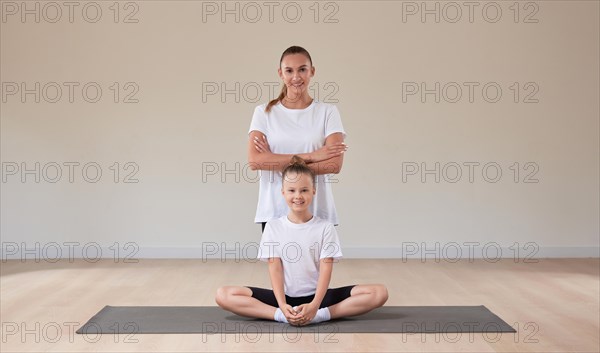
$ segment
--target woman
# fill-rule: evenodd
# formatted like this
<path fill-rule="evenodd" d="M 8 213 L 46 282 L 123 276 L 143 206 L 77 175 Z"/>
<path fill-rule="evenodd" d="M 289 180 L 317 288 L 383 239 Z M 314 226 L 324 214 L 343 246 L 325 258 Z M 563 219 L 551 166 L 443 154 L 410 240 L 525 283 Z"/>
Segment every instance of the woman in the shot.
<path fill-rule="evenodd" d="M 343 163 L 343 154 L 347 149 L 344 140 L 345 134 L 338 109 L 335 105 L 319 102 L 311 98 L 308 92 L 310 81 L 316 72 L 310 55 L 304 48 L 293 46 L 284 51 L 281 57 L 278 73 L 283 82 L 283 86 L 279 96 L 267 104 L 261 104 L 255 108 L 249 132 L 248 158 L 251 169 L 260 171 L 260 179 L 259 196 L 255 222 L 262 223 L 263 232 L 268 220 L 286 215 L 289 208 L 280 196 L 282 182 L 281 171 L 288 165 L 292 155 L 297 155 L 307 162 L 308 167 L 317 175 L 316 189 L 317 193 L 311 206 L 311 212 L 317 216 L 337 225 L 338 219 L 328 175 L 340 173 Z"/>

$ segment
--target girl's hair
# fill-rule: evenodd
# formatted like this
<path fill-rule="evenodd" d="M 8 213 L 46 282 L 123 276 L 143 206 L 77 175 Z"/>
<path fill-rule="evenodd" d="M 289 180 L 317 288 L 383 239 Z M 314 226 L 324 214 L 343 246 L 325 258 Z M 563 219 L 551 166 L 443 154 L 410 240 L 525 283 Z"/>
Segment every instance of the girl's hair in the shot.
<path fill-rule="evenodd" d="M 283 170 L 282 175 L 282 183 L 288 173 L 305 174 L 310 176 L 314 186 L 315 186 L 316 178 L 314 171 L 309 168 L 306 163 L 300 156 L 294 155 L 291 159 L 290 164 Z"/>
<path fill-rule="evenodd" d="M 312 67 L 312 60 L 310 55 L 307 50 L 299 46 L 291 46 L 284 51 L 280 59 L 280 67 L 283 60 L 285 56 L 292 54 L 302 54 L 306 56 L 310 62 Z M 270 101 L 266 107 L 265 111 L 268 113 L 274 105 L 281 101 L 285 97 L 287 93 L 287 87 L 284 83 L 279 96 L 275 99 Z"/>

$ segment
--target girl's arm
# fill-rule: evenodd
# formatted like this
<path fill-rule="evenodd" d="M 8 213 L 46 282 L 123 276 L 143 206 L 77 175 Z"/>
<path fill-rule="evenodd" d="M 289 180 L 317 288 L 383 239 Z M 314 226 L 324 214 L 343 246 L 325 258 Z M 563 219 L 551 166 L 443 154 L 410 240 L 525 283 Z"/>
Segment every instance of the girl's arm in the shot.
<path fill-rule="evenodd" d="M 333 266 L 333 258 L 325 258 L 320 260 L 319 277 L 316 292 L 312 302 L 316 307 L 318 309 L 325 295 L 330 283 Z"/>
<path fill-rule="evenodd" d="M 289 163 L 293 155 L 297 155 L 306 161 L 309 167 L 314 170 L 316 174 L 323 174 L 338 173 L 341 169 L 343 161 L 342 155 L 348 147 L 343 143 L 343 133 L 334 133 L 328 136 L 323 147 L 315 151 L 309 153 L 291 154 L 276 154 L 271 152 L 268 143 L 264 134 L 255 130 L 250 133 L 248 152 L 248 161 L 252 170 L 261 170 L 282 171 Z"/>
<path fill-rule="evenodd" d="M 270 277 L 273 290 L 275 296 L 279 307 L 282 311 L 289 323 L 295 324 L 298 318 L 298 316 L 293 309 L 286 301 L 284 290 L 284 280 L 282 263 L 280 258 L 269 258 L 268 264 L 269 272 Z"/>
<path fill-rule="evenodd" d="M 321 303 L 329 287 L 333 266 L 333 258 L 325 258 L 320 260 L 319 277 L 317 287 L 315 295 L 311 303 L 300 305 L 298 309 L 300 317 L 307 319 L 302 323 L 307 324 L 315 317 Z"/>
<path fill-rule="evenodd" d="M 282 263 L 280 258 L 269 258 L 268 266 L 272 287 L 279 306 L 281 308 L 285 307 L 286 302 L 284 290 L 284 284 Z"/>

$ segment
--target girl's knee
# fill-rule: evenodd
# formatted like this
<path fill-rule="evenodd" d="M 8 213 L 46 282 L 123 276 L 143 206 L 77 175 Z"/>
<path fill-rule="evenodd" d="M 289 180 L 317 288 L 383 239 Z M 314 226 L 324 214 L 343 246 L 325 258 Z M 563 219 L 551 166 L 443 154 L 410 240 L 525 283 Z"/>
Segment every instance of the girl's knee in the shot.
<path fill-rule="evenodd" d="M 229 292 L 229 287 L 219 287 L 216 292 L 215 299 L 216 303 L 221 307 L 225 308 L 227 304 Z"/>
<path fill-rule="evenodd" d="M 387 287 L 386 289 L 385 285 L 380 284 L 378 285 L 377 286 L 377 291 L 376 289 L 377 295 L 377 301 L 379 305 L 379 306 L 383 306 L 387 301 L 389 297 Z"/>
<path fill-rule="evenodd" d="M 380 307 L 384 305 L 388 299 L 388 293 L 387 289 L 384 285 L 380 284 L 376 284 L 370 286 L 372 297 L 373 295 L 372 302 L 375 308 Z"/>
<path fill-rule="evenodd" d="M 369 301 L 372 305 L 372 309 L 383 306 L 387 302 L 388 298 L 388 291 L 386 287 L 382 284 L 372 284 L 368 285 L 361 285 L 358 290 L 357 294 L 365 294 L 369 295 L 370 299 Z"/>

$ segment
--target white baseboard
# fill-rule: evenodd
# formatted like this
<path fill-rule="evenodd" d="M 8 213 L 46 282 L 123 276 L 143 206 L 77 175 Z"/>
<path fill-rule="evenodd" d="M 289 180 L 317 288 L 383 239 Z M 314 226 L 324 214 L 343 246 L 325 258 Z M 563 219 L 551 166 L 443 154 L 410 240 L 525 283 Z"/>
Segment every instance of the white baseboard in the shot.
<path fill-rule="evenodd" d="M 460 247 L 460 251 L 455 248 L 450 248 L 445 251 L 442 249 L 427 248 L 423 250 L 418 249 L 410 250 L 399 248 L 360 248 L 351 247 L 342 249 L 346 258 L 381 258 L 404 259 L 429 259 L 433 260 L 437 259 L 452 262 L 460 260 L 479 259 L 486 259 L 492 261 L 499 258 L 508 259 L 517 259 L 521 260 L 545 258 L 600 258 L 600 247 L 531 247 L 527 248 L 503 247 Z"/>
<path fill-rule="evenodd" d="M 126 245 L 103 247 L 95 243 L 77 246 L 73 244 L 63 246 L 55 243 L 50 246 L 33 246 L 15 243 L 2 243 L 1 260 L 28 260 L 51 262 L 55 262 L 61 259 L 84 259 L 93 262 L 99 259 L 118 259 L 126 262 L 129 259 L 215 259 L 237 261 L 256 262 L 257 244 L 253 243 L 241 246 L 238 242 L 236 246 L 223 243 L 212 243 L 204 243 L 202 247 L 140 247 L 132 243 Z M 345 259 L 364 259 L 368 258 L 391 259 L 418 259 L 430 261 L 439 261 L 452 262 L 475 259 L 484 259 L 493 263 L 499 259 L 512 259 L 526 262 L 530 259 L 549 258 L 600 258 L 600 247 L 540 247 L 532 243 L 518 244 L 508 247 L 502 247 L 495 243 L 480 244 L 470 243 L 461 245 L 457 243 L 449 243 L 444 246 L 410 242 L 403 243 L 401 247 L 373 247 L 369 248 L 355 247 L 343 247 L 342 251 Z"/>

